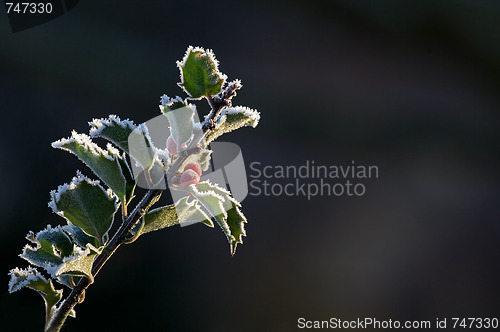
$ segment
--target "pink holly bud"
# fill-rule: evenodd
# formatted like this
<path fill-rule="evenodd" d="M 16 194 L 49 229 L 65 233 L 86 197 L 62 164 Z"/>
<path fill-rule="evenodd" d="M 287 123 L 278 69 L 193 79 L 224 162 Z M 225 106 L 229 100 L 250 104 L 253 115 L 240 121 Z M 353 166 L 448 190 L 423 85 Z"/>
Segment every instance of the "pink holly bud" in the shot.
<path fill-rule="evenodd" d="M 201 167 L 198 163 L 190 162 L 192 163 L 188 163 L 184 168 L 184 172 L 185 171 L 190 169 L 194 171 L 201 177 L 202 173 L 202 171 Z"/>
<path fill-rule="evenodd" d="M 167 149 L 169 152 L 169 153 L 173 155 L 177 155 L 178 153 L 177 145 L 172 136 L 169 136 L 167 140 Z"/>
<path fill-rule="evenodd" d="M 199 175 L 194 171 L 191 169 L 187 169 L 189 170 L 186 170 L 182 173 L 180 181 L 181 186 L 185 186 L 184 187 L 194 184 L 198 184 L 200 179 Z"/>

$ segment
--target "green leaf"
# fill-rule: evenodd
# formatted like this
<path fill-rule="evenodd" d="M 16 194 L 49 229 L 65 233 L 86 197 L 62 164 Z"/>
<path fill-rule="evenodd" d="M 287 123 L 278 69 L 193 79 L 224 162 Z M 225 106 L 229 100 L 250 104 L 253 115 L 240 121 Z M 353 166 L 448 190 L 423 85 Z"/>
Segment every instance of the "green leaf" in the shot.
<path fill-rule="evenodd" d="M 204 96 L 213 95 L 219 93 L 223 84 L 227 77 L 218 71 L 218 62 L 211 50 L 205 50 L 199 47 L 193 48 L 191 45 L 187 50 L 185 55 L 182 61 L 177 63 L 181 73 L 181 83 L 178 83 L 190 97 L 194 99 L 198 99 Z"/>
<path fill-rule="evenodd" d="M 185 107 L 174 109 L 170 109 L 166 106 L 160 106 L 160 108 L 168 120 L 170 125 L 170 129 L 172 137 L 177 145 L 178 151 L 183 151 L 183 146 L 193 135 L 194 122 L 193 117 L 196 110 L 195 105 L 190 104 Z"/>
<path fill-rule="evenodd" d="M 118 116 L 114 115 L 110 115 L 107 119 L 94 119 L 89 124 L 91 128 L 89 133 L 92 138 L 99 137 L 106 139 L 111 142 L 119 148 L 128 153 L 129 152 L 128 139 L 133 130 L 138 127 L 131 121 L 127 119 L 122 121 Z"/>
<path fill-rule="evenodd" d="M 48 203 L 54 212 L 62 216 L 74 225 L 80 227 L 85 233 L 98 239 L 100 245 L 103 245 L 105 236 L 111 227 L 114 216 L 119 206 L 115 198 L 109 191 L 107 192 L 100 186 L 98 181 L 93 181 L 87 178 L 78 172 L 76 177 L 73 178 L 70 184 L 65 184 L 58 187 L 57 191 L 51 191 L 51 201 Z"/>
<path fill-rule="evenodd" d="M 91 277 L 90 272 L 95 256 L 101 251 L 94 246 L 96 239 L 85 234 L 80 228 L 73 225 L 59 226 L 52 228 L 49 224 L 47 228 L 37 233 L 36 235 L 31 232 L 26 237 L 34 246 L 26 245 L 20 257 L 26 260 L 32 264 L 43 268 L 53 277 L 66 286 L 71 287 L 71 284 L 66 279 L 57 277 L 63 274 L 69 274 L 75 276 L 81 276 L 85 275 Z M 77 239 L 74 244 L 71 239 Z"/>
<path fill-rule="evenodd" d="M 203 182 L 196 185 L 192 185 L 187 188 L 193 196 L 209 211 L 211 215 L 215 217 L 221 215 L 227 218 L 226 208 L 229 205 L 223 203 L 227 200 L 223 197 L 230 194 L 224 191 L 221 196 L 219 192 L 224 190 L 220 188 L 216 188 L 219 190 L 213 190 L 217 187 L 207 182 Z M 226 230 L 227 228 L 227 233 L 229 233 L 229 229 L 226 223 L 224 221 L 224 225 L 221 225 L 222 228 Z"/>
<path fill-rule="evenodd" d="M 246 224 L 246 219 L 239 208 L 240 204 L 232 197 L 228 191 L 215 184 L 210 183 L 207 181 L 195 185 L 191 185 L 188 189 L 193 196 L 201 203 L 204 208 L 208 210 L 211 215 L 215 217 L 219 225 L 224 232 L 230 245 L 231 254 L 234 254 L 238 243 L 242 243 L 242 236 L 245 236 L 244 222 Z"/>
<path fill-rule="evenodd" d="M 57 276 L 67 274 L 74 276 L 85 276 L 92 280 L 93 280 L 93 276 L 91 272 L 93 263 L 95 258 L 101 252 L 89 244 L 88 244 L 86 250 L 79 250 L 75 255 L 68 257 L 64 258 L 63 262 L 52 271 L 51 272 L 52 275 Z"/>
<path fill-rule="evenodd" d="M 144 170 L 149 170 L 152 166 L 154 162 L 155 156 L 153 149 L 153 145 L 149 136 L 147 128 L 144 124 L 142 124 L 132 131 L 128 137 L 129 155 L 135 160 L 142 166 Z"/>
<path fill-rule="evenodd" d="M 208 144 L 224 134 L 232 131 L 249 125 L 255 128 L 257 126 L 260 119 L 260 113 L 247 107 L 241 106 L 237 106 L 235 107 L 229 107 L 223 110 L 220 119 L 217 121 L 215 129 L 211 130 L 207 135 L 205 139 Z"/>
<path fill-rule="evenodd" d="M 182 99 L 181 97 L 177 96 L 174 98 L 170 98 L 165 94 L 160 97 L 161 106 L 160 104 L 160 109 L 163 112 L 171 111 L 185 107 L 189 106 L 188 105 L 187 101 Z"/>
<path fill-rule="evenodd" d="M 52 147 L 68 151 L 74 154 L 83 162 L 110 188 L 115 192 L 122 202 L 127 203 L 127 185 L 125 175 L 122 173 L 129 171 L 128 168 L 122 170 L 121 162 L 125 162 L 123 158 L 115 148 L 108 144 L 106 151 L 102 149 L 92 141 L 90 137 L 84 134 L 79 134 L 73 131 L 71 138 L 66 139 L 62 139 L 52 143 Z"/>
<path fill-rule="evenodd" d="M 175 206 L 175 209 L 178 217 L 179 223 L 190 223 L 201 222 L 210 227 L 214 227 L 213 223 L 210 218 L 201 208 L 201 207 L 196 200 L 189 201 L 189 197 L 187 196 L 178 200 Z"/>
<path fill-rule="evenodd" d="M 144 216 L 141 224 L 136 225 L 132 232 L 133 235 L 139 234 L 140 235 L 170 227 L 182 223 L 197 222 L 201 222 L 210 227 L 213 227 L 213 224 L 209 217 L 201 208 L 199 204 L 195 201 L 188 202 L 188 197 L 183 197 L 174 205 L 170 205 L 154 209 L 150 211 Z"/>
<path fill-rule="evenodd" d="M 143 234 L 155 231 L 172 226 L 179 224 L 179 220 L 176 213 L 174 205 L 169 205 L 149 211 L 143 218 L 143 224 L 141 229 L 139 230 L 139 234 Z"/>
<path fill-rule="evenodd" d="M 34 268 L 29 267 L 28 269 L 19 269 L 17 268 L 10 270 L 9 274 L 11 278 L 9 284 L 9 292 L 12 293 L 17 291 L 25 287 L 35 290 L 38 293 L 43 297 L 46 307 L 47 317 L 50 317 L 54 309 L 55 311 L 55 306 L 61 299 L 63 294 L 63 290 L 56 290 L 51 281 L 46 279 Z"/>
<path fill-rule="evenodd" d="M 94 237 L 87 235 L 81 228 L 74 225 L 70 223 L 68 223 L 68 224 L 61 227 L 64 232 L 68 234 L 71 237 L 72 241 L 82 248 L 87 248 L 88 243 L 89 244 L 97 248 L 99 248 L 99 244 L 97 239 Z"/>
<path fill-rule="evenodd" d="M 240 205 L 235 202 L 232 202 L 232 209 L 227 211 L 227 223 L 232 234 L 234 239 L 231 240 L 230 245 L 231 254 L 234 255 L 238 243 L 243 243 L 242 237 L 247 235 L 244 228 L 244 223 L 248 222 L 243 214 L 239 208 Z"/>
<path fill-rule="evenodd" d="M 37 233 L 36 236 L 32 231 L 25 237 L 34 245 L 26 245 L 20 257 L 26 260 L 32 264 L 44 268 L 49 268 L 52 266 L 62 263 L 64 257 L 67 257 L 73 254 L 74 246 L 70 238 L 63 230 L 60 225 L 53 229 L 49 224 L 47 228 Z"/>

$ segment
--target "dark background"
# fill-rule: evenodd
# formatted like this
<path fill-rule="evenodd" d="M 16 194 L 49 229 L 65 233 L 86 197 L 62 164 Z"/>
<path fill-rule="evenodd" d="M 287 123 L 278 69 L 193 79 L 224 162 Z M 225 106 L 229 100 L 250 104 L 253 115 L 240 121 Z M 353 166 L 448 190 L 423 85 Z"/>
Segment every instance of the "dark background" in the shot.
<path fill-rule="evenodd" d="M 368 317 L 397 320 L 500 316 L 499 215 L 500 1 L 246 1 L 81 1 L 74 9 L 51 22 L 13 34 L 4 10 L 0 11 L 0 108 L 2 118 L 0 136 L 0 249 L 1 255 L 0 331 L 42 331 L 44 316 L 41 297 L 31 291 L 7 293 L 8 269 L 27 266 L 17 255 L 25 244 L 25 233 L 42 229 L 48 224 L 65 223 L 47 208 L 50 190 L 71 179 L 77 169 L 92 175 L 75 157 L 49 147 L 52 141 L 69 136 L 72 129 L 87 133 L 87 121 L 113 113 L 140 123 L 157 115 L 160 94 L 179 95 L 177 61 L 182 57 L 188 44 L 213 49 L 229 79 L 240 78 L 245 86 L 233 103 L 258 109 L 263 117 L 257 129 L 242 129 L 223 138 L 241 145 L 247 167 L 253 160 L 268 165 L 303 165 L 307 159 L 326 165 L 362 164 L 379 166 L 380 178 L 367 182 L 367 194 L 362 197 L 317 197 L 309 201 L 301 197 L 246 197 L 242 208 L 249 220 L 245 242 L 231 258 L 223 232 L 200 225 L 177 227 L 145 236 L 132 245 L 121 248 L 100 273 L 82 305 L 77 306 L 77 320 L 70 319 L 64 331 L 297 331 L 297 319 L 326 320 L 333 316 L 344 320 Z M 208 106 L 198 107 L 202 114 Z"/>

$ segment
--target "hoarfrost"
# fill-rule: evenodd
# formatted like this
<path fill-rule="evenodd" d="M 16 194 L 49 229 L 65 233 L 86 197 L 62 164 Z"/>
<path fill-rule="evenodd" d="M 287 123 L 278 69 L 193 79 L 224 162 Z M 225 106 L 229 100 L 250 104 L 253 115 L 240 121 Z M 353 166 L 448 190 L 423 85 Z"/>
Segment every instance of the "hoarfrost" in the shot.
<path fill-rule="evenodd" d="M 190 95 L 189 92 L 186 91 L 183 86 L 184 84 L 184 80 L 183 76 L 182 69 L 185 65 L 187 60 L 188 59 L 191 52 L 200 52 L 206 54 L 209 58 L 215 65 L 215 72 L 217 72 L 220 76 L 224 83 L 227 79 L 227 75 L 224 74 L 219 72 L 218 65 L 219 67 L 219 62 L 215 57 L 215 55 L 211 49 L 205 49 L 201 47 L 194 47 L 190 45 L 187 49 L 183 58 L 181 61 L 176 61 L 177 67 L 179 68 L 180 72 L 180 78 L 181 82 L 177 84 L 182 88 Z"/>
<path fill-rule="evenodd" d="M 52 143 L 52 148 L 58 148 L 69 151 L 70 153 L 74 153 L 65 146 L 72 143 L 76 143 L 81 146 L 86 150 L 84 151 L 89 151 L 95 155 L 102 156 L 109 160 L 113 160 L 116 158 L 121 158 L 119 151 L 110 144 L 107 145 L 107 150 L 104 150 L 92 141 L 91 137 L 85 134 L 80 134 L 73 130 L 71 138 L 63 138 L 59 140 Z M 77 155 L 80 159 L 82 158 Z"/>
<path fill-rule="evenodd" d="M 165 94 L 163 94 L 160 98 L 160 105 L 161 103 L 160 109 L 163 113 L 164 110 L 164 107 L 166 107 L 166 105 L 171 103 L 174 102 L 183 102 L 183 100 L 181 97 L 177 96 L 175 98 L 171 98 Z"/>
<path fill-rule="evenodd" d="M 115 125 L 115 124 L 123 128 L 129 128 L 133 130 L 137 127 L 132 121 L 128 119 L 122 120 L 116 115 L 110 115 L 107 119 L 103 118 L 99 119 L 93 119 L 93 121 L 88 123 L 91 127 L 89 134 L 93 138 L 99 136 L 104 128 Z"/>
<path fill-rule="evenodd" d="M 91 185 L 96 186 L 100 185 L 100 180 L 93 180 L 87 177 L 80 172 L 82 171 L 77 170 L 77 175 L 72 179 L 70 183 L 65 183 L 58 186 L 57 190 L 52 190 L 50 193 L 51 199 L 47 205 L 52 209 L 54 213 L 63 216 L 61 212 L 57 208 L 56 203 L 58 203 L 62 195 L 68 191 L 76 188 L 78 184 L 84 181 Z"/>
<path fill-rule="evenodd" d="M 20 269 L 16 267 L 16 268 L 9 271 L 9 275 L 11 278 L 8 285 L 9 294 L 17 291 L 24 287 L 29 285 L 33 281 L 40 279 L 44 281 L 44 282 L 48 282 L 44 276 L 38 272 L 36 268 L 30 267 L 26 269 Z"/>
<path fill-rule="evenodd" d="M 233 106 L 235 107 L 230 107 L 223 110 L 223 114 L 231 115 L 236 114 L 242 114 L 246 117 L 250 119 L 250 125 L 255 128 L 257 126 L 260 119 L 260 113 L 257 111 L 252 109 L 245 106 Z"/>

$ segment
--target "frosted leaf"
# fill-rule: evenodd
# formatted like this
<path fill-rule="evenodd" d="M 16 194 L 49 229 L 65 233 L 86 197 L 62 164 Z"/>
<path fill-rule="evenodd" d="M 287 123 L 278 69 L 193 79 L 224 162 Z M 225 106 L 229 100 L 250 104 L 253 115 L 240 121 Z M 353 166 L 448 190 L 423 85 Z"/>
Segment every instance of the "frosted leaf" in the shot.
<path fill-rule="evenodd" d="M 208 215 L 202 210 L 200 205 L 197 200 L 189 200 L 188 196 L 182 198 L 175 204 L 176 210 L 178 217 L 180 223 L 185 223 L 189 224 L 190 223 L 201 222 L 210 227 L 214 227 L 213 223 Z"/>
<path fill-rule="evenodd" d="M 131 132 L 127 138 L 128 143 L 127 144 L 130 149 L 129 154 L 144 170 L 148 170 L 153 164 L 155 154 L 154 153 L 154 147 L 147 128 L 146 124 L 141 124 L 135 129 Z"/>
<path fill-rule="evenodd" d="M 218 68 L 218 62 L 213 54 L 212 50 L 189 46 L 182 61 L 177 61 L 177 65 L 180 70 L 180 77 L 181 81 L 178 85 L 193 99 L 199 99 L 202 97 L 219 93 L 223 84 L 227 78 L 227 76 L 221 73 Z"/>
<path fill-rule="evenodd" d="M 25 246 L 20 257 L 26 260 L 32 264 L 44 268 L 53 278 L 57 278 L 60 281 L 57 277 L 62 274 L 68 274 L 76 276 L 81 276 L 85 275 L 89 276 L 94 257 L 101 251 L 94 246 L 95 241 L 90 240 L 90 236 L 83 237 L 83 231 L 72 225 L 52 227 L 48 224 L 47 228 L 37 233 L 29 232 L 26 238 L 32 243 Z M 72 242 L 72 239 L 65 230 L 68 230 L 78 237 L 80 244 Z M 84 244 L 87 239 L 91 241 Z M 68 283 L 62 283 L 70 287 Z"/>
<path fill-rule="evenodd" d="M 46 271 L 54 277 L 64 274 L 68 274 L 74 276 L 85 276 L 92 280 L 93 278 L 91 271 L 95 257 L 101 252 L 91 244 L 87 244 L 87 246 L 85 250 L 80 249 L 79 247 L 75 247 L 75 253 L 72 255 L 64 258 L 62 263 L 58 266 L 54 266 L 49 270 Z"/>
<path fill-rule="evenodd" d="M 170 109 L 166 107 L 160 106 L 160 108 L 163 113 L 167 118 L 169 122 L 171 135 L 177 145 L 179 153 L 184 149 L 184 144 L 188 142 L 192 138 L 193 134 L 194 124 L 194 115 L 196 111 L 195 105 L 189 104 L 187 106 L 173 109 Z"/>
<path fill-rule="evenodd" d="M 244 223 L 247 223 L 247 220 L 240 209 L 238 204 L 232 201 L 232 208 L 227 211 L 227 222 L 231 232 L 234 238 L 234 240 L 230 242 L 230 246 L 231 254 L 234 255 L 238 243 L 243 243 L 242 237 L 247 235 L 244 227 Z"/>
<path fill-rule="evenodd" d="M 69 235 L 74 243 L 75 243 L 82 248 L 87 248 L 87 245 L 90 244 L 95 247 L 99 247 L 99 245 L 98 240 L 94 237 L 87 235 L 81 228 L 74 225 L 70 223 L 68 223 L 68 224 L 61 227 L 64 232 Z"/>
<path fill-rule="evenodd" d="M 73 131 L 71 137 L 59 140 L 52 143 L 52 147 L 68 151 L 76 156 L 84 163 L 107 185 L 112 189 L 123 202 L 127 202 L 127 185 L 125 176 L 123 171 L 127 172 L 127 169 L 122 170 L 122 164 L 126 162 L 118 150 L 108 143 L 106 151 L 102 149 L 92 141 L 90 137 L 84 134 L 79 134 Z"/>
<path fill-rule="evenodd" d="M 197 187 L 201 184 L 207 184 L 207 182 L 203 183 L 200 183 L 196 185 L 192 185 L 189 187 L 190 191 L 213 216 L 217 216 L 222 215 L 226 216 L 226 211 L 223 204 L 225 200 L 224 196 L 217 193 L 213 190 L 210 189 L 206 190 L 201 186 L 201 188 Z"/>
<path fill-rule="evenodd" d="M 195 198 L 199 200 L 203 207 L 207 209 L 211 215 L 215 217 L 219 225 L 224 232 L 230 245 L 231 254 L 234 254 L 238 243 L 242 243 L 242 237 L 247 235 L 244 228 L 244 223 L 246 223 L 246 219 L 239 208 L 240 204 L 232 197 L 228 191 L 218 186 L 218 185 L 207 182 L 202 182 L 200 183 L 189 187 L 190 192 Z"/>
<path fill-rule="evenodd" d="M 234 107 L 229 107 L 223 110 L 223 114 L 230 116 L 231 115 L 240 115 L 247 120 L 245 125 L 249 125 L 255 128 L 257 126 L 260 119 L 260 113 L 257 111 L 249 108 L 245 106 L 236 106 Z"/>
<path fill-rule="evenodd" d="M 47 228 L 35 234 L 30 231 L 26 237 L 31 243 L 26 245 L 23 249 L 23 253 L 19 256 L 32 264 L 44 268 L 50 268 L 50 266 L 60 264 L 63 260 L 63 258 L 72 254 L 74 250 L 74 246 L 70 238 L 63 230 L 60 226 L 53 228 L 49 224 Z"/>
<path fill-rule="evenodd" d="M 138 233 L 140 235 L 158 230 L 180 224 L 175 210 L 175 205 L 169 205 L 151 210 L 143 217 L 142 221 L 135 226 L 131 233 L 135 235 Z"/>
<path fill-rule="evenodd" d="M 222 195 L 214 190 L 215 186 L 210 184 L 207 182 L 202 182 L 196 185 L 192 185 L 187 188 L 189 191 L 212 216 L 215 217 L 219 224 L 230 241 L 234 240 L 227 223 L 227 216 L 226 207 L 230 207 L 226 204 L 231 204 L 231 202 L 226 200 L 225 196 L 227 197 L 229 193 L 227 192 L 223 193 Z"/>
<path fill-rule="evenodd" d="M 12 293 L 17 291 L 24 287 L 32 289 L 41 295 L 44 300 L 46 308 L 47 317 L 50 317 L 56 308 L 56 304 L 61 300 L 63 294 L 63 290 L 56 290 L 51 281 L 46 279 L 34 268 L 29 267 L 26 269 L 21 269 L 17 268 L 10 270 L 9 292 Z"/>
<path fill-rule="evenodd" d="M 74 152 L 67 147 L 73 143 L 80 146 L 84 151 L 94 155 L 99 155 L 109 160 L 114 160 L 115 157 L 120 157 L 118 150 L 114 149 L 108 150 L 104 150 L 92 141 L 91 137 L 85 134 L 80 134 L 73 130 L 71 137 L 67 138 L 63 138 L 52 143 L 52 147 L 55 148 L 65 149 L 71 152 Z"/>
<path fill-rule="evenodd" d="M 110 115 L 106 120 L 105 118 L 99 119 L 93 119 L 93 121 L 89 122 L 90 128 L 90 133 L 89 133 L 92 138 L 99 137 L 106 139 L 115 145 L 119 148 L 128 153 L 128 137 L 133 130 L 138 127 L 133 122 L 128 119 L 122 120 L 116 115 Z"/>
<path fill-rule="evenodd" d="M 181 107 L 186 106 L 185 102 L 181 97 L 177 96 L 174 98 L 170 98 L 165 94 L 160 97 L 160 102 L 161 106 L 171 109 L 172 109 L 180 108 L 175 106 L 179 106 Z"/>
<path fill-rule="evenodd" d="M 34 282 L 38 280 L 45 283 L 48 283 L 47 279 L 43 275 L 36 270 L 38 269 L 31 267 L 26 268 L 28 269 L 22 269 L 16 268 L 9 271 L 9 275 L 11 278 L 9 282 L 8 287 L 9 293 L 13 293 L 19 290 L 24 287 L 27 287 Z"/>
<path fill-rule="evenodd" d="M 70 183 L 59 186 L 57 190 L 51 191 L 51 199 L 49 205 L 55 213 L 65 218 L 72 224 L 81 228 L 85 233 L 98 239 L 100 244 L 103 245 L 105 236 L 110 228 L 115 214 L 119 206 L 115 196 L 110 192 L 105 190 L 100 186 L 98 181 L 92 181 L 87 178 L 78 172 L 76 177 L 74 177 Z"/>
<path fill-rule="evenodd" d="M 135 226 L 131 233 L 135 235 L 139 232 L 139 235 L 159 230 L 183 223 L 188 223 L 201 222 L 210 227 L 214 226 L 208 215 L 202 210 L 200 205 L 196 200 L 188 201 L 188 197 L 183 197 L 174 205 L 163 206 L 149 211 L 143 218 L 142 223 Z"/>
<path fill-rule="evenodd" d="M 206 138 L 206 142 L 209 143 L 213 141 L 225 133 L 227 133 L 245 126 L 251 126 L 255 128 L 257 126 L 260 119 L 260 114 L 258 111 L 242 106 L 236 106 L 234 107 L 229 107 L 223 110 L 219 119 L 216 124 L 216 127 L 207 134 Z"/>

